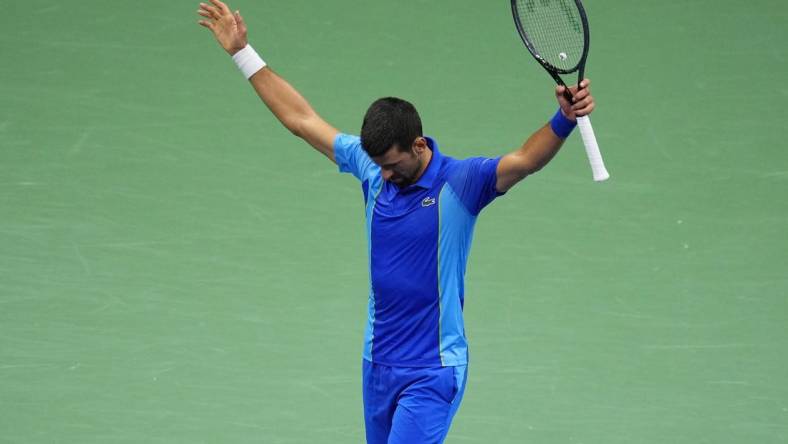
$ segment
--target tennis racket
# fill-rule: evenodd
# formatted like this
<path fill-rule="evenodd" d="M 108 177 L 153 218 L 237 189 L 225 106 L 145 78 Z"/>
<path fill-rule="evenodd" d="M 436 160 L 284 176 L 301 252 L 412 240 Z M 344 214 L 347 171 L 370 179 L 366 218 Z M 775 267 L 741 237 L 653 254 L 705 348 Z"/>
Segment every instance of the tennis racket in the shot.
<path fill-rule="evenodd" d="M 583 80 L 585 67 L 589 49 L 589 27 L 585 11 L 580 0 L 511 0 L 511 8 L 518 33 L 528 50 L 546 71 L 551 75 L 558 85 L 567 86 L 558 74 L 578 73 L 577 85 Z M 594 181 L 604 181 L 610 177 L 606 169 L 588 116 L 577 116 L 577 122 L 592 170 Z M 572 95 L 567 87 L 564 94 L 571 104 Z"/>

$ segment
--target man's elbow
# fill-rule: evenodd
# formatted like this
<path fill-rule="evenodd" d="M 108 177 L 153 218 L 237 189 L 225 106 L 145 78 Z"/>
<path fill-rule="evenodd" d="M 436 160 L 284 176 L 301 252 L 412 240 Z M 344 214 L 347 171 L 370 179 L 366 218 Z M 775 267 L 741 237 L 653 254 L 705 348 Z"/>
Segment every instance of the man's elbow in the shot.
<path fill-rule="evenodd" d="M 528 158 L 525 158 L 519 166 L 517 174 L 520 181 L 526 177 L 536 173 L 546 166 L 547 162 L 538 162 Z"/>

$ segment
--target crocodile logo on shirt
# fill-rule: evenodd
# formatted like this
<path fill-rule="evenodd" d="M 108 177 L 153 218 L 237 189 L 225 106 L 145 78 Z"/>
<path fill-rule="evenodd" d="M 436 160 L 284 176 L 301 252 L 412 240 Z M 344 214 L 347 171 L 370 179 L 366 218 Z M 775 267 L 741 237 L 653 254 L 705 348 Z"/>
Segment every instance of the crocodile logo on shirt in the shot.
<path fill-rule="evenodd" d="M 428 207 L 435 204 L 436 203 L 436 199 L 433 197 L 426 197 L 422 202 L 422 207 Z"/>

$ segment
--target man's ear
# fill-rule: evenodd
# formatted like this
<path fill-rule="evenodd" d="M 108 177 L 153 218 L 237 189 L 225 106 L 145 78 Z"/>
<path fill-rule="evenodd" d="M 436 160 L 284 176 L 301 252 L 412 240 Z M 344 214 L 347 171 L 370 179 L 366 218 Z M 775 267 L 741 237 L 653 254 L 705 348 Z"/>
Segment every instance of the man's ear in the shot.
<path fill-rule="evenodd" d="M 413 147 L 414 147 L 414 151 L 419 155 L 423 154 L 425 151 L 429 149 L 426 139 L 423 137 L 417 137 L 414 142 Z"/>

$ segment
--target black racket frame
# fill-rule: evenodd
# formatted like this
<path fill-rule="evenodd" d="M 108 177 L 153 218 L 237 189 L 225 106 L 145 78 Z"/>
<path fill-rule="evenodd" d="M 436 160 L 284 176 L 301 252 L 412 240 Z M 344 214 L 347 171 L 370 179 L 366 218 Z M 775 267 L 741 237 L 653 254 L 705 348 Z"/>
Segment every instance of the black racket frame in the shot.
<path fill-rule="evenodd" d="M 512 13 L 518 33 L 526 47 L 532 55 L 553 78 L 557 84 L 565 87 L 565 96 L 571 103 L 572 97 L 566 84 L 558 74 L 570 74 L 576 71 L 578 72 L 578 85 L 584 78 L 584 74 L 587 56 L 589 51 L 590 37 L 589 26 L 585 10 L 580 0 L 573 0 L 577 7 L 580 16 L 583 29 L 584 40 L 583 51 L 579 63 L 573 69 L 567 70 L 562 69 L 553 65 L 544 59 L 536 49 L 523 28 L 517 9 L 517 0 L 511 0 Z"/>

